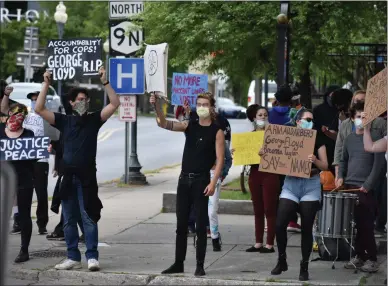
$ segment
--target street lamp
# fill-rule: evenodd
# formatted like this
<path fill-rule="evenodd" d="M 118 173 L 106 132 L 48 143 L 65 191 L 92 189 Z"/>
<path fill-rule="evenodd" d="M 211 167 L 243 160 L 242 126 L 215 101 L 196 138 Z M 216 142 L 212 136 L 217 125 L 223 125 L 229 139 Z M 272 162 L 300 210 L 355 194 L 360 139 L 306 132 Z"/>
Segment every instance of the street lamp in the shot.
<path fill-rule="evenodd" d="M 107 74 L 109 71 L 109 39 L 106 39 L 106 40 L 103 45 L 103 50 L 104 50 L 106 55 L 106 59 L 105 63 Z M 107 102 L 107 94 L 105 88 L 104 90 L 104 107 L 106 106 Z"/>
<path fill-rule="evenodd" d="M 289 1 L 281 1 L 280 6 L 280 13 L 277 17 L 278 40 L 277 53 L 277 84 L 278 90 L 282 84 L 288 84 L 289 76 L 289 44 L 290 46 L 289 32 L 290 5 Z"/>
<path fill-rule="evenodd" d="M 62 39 L 64 30 L 64 26 L 67 21 L 68 17 L 68 16 L 66 12 L 66 7 L 63 3 L 63 1 L 60 1 L 58 5 L 56 7 L 56 11 L 54 15 L 54 18 L 57 24 L 58 33 L 59 39 Z M 61 88 L 62 90 L 62 84 L 60 80 L 58 82 L 58 94 L 60 97 L 62 93 Z"/>

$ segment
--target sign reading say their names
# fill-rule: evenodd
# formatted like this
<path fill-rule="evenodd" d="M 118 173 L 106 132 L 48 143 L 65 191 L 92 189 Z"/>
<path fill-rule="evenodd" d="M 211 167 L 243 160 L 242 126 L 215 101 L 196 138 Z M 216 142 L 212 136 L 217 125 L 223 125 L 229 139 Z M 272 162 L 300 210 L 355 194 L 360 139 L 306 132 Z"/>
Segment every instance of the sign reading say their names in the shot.
<path fill-rule="evenodd" d="M 262 146 L 264 137 L 264 131 L 255 131 L 257 132 L 233 133 L 232 134 L 232 145 L 234 150 L 233 159 L 233 163 L 235 166 L 242 165 L 251 165 L 260 163 L 260 157 L 258 154 Z"/>
<path fill-rule="evenodd" d="M 309 178 L 311 170 L 312 164 L 308 159 L 308 156 L 314 152 L 315 141 L 316 137 L 316 131 L 311 129 L 305 129 L 287 126 L 270 124 L 266 127 L 265 132 L 263 145 L 262 149 L 264 153 L 261 157 L 260 166 L 260 171 L 264 172 L 287 175 L 296 177 Z"/>
<path fill-rule="evenodd" d="M 129 122 L 135 122 L 136 120 L 136 110 L 137 104 L 136 99 L 136 95 L 123 95 L 125 96 L 120 96 L 119 118 L 120 121 Z"/>
<path fill-rule="evenodd" d="M 110 1 L 109 6 L 109 15 L 110 19 L 114 19 L 127 18 L 134 15 L 138 14 L 144 11 L 144 6 L 143 2 L 133 1 Z"/>
<path fill-rule="evenodd" d="M 366 125 L 378 117 L 387 110 L 387 68 L 386 68 L 380 72 L 368 81 L 366 94 L 364 111 L 367 113 L 367 118 L 364 120 L 363 125 Z"/>
<path fill-rule="evenodd" d="M 16 161 L 23 160 L 44 159 L 49 158 L 48 148 L 49 146 L 50 138 L 41 136 L 39 137 L 29 137 L 10 139 L 0 139 L 0 161 Z"/>
<path fill-rule="evenodd" d="M 196 99 L 198 94 L 206 92 L 208 89 L 208 76 L 199 74 L 193 74 L 173 73 L 172 86 L 172 95 L 171 97 L 173 105 L 178 105 L 182 106 L 187 101 L 193 108 L 196 104 Z"/>
<path fill-rule="evenodd" d="M 74 78 L 79 79 L 85 76 L 93 76 L 98 75 L 98 71 L 102 64 L 102 38 L 74 38 L 76 39 L 53 40 L 49 40 L 47 46 L 48 60 L 47 58 L 48 69 L 52 72 L 54 80 L 69 80 Z"/>

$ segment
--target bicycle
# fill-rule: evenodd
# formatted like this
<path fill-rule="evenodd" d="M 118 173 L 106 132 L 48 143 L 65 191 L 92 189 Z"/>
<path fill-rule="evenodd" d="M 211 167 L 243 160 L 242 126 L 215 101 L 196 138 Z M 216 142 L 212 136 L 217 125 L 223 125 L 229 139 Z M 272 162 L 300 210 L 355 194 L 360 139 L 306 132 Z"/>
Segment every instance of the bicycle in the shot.
<path fill-rule="evenodd" d="M 249 190 L 249 186 L 248 182 L 250 171 L 251 166 L 249 165 L 244 165 L 241 167 L 240 180 L 240 186 L 242 193 L 246 194 Z"/>

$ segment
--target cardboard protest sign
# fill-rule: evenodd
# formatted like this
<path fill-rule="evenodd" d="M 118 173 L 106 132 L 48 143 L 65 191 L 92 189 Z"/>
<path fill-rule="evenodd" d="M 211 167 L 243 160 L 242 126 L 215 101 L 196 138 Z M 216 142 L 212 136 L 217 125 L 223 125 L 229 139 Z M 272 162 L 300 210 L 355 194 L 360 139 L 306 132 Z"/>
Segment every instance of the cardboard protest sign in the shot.
<path fill-rule="evenodd" d="M 313 154 L 316 136 L 316 131 L 311 129 L 305 129 L 287 126 L 270 124 L 266 128 L 264 138 L 263 147 L 264 155 L 261 156 L 260 168 L 259 170 L 263 172 L 273 173 L 305 178 L 309 178 L 311 170 L 312 163 L 308 161 L 308 155 Z"/>
<path fill-rule="evenodd" d="M 367 113 L 367 118 L 363 120 L 363 125 L 366 125 L 378 117 L 387 110 L 387 68 L 386 68 L 380 72 L 368 81 L 366 94 L 364 111 Z"/>
<path fill-rule="evenodd" d="M 144 56 L 144 67 L 146 79 L 146 89 L 148 93 L 155 92 L 159 97 L 163 97 L 167 101 L 167 82 L 168 50 L 168 46 L 167 42 L 162 44 L 154 45 L 147 45 Z"/>
<path fill-rule="evenodd" d="M 48 69 L 52 71 L 54 81 L 55 80 L 67 80 L 75 78 L 79 79 L 84 76 L 91 76 L 98 75 L 98 71 L 102 64 L 102 38 L 77 38 L 75 39 L 53 40 L 49 40 L 47 46 L 48 60 L 47 58 Z"/>
<path fill-rule="evenodd" d="M 48 148 L 50 141 L 49 137 L 44 137 L 40 136 L 38 137 L 29 137 L 10 139 L 0 139 L 0 161 L 16 161 L 21 160 L 44 159 L 49 158 Z"/>
<path fill-rule="evenodd" d="M 193 108 L 196 104 L 196 99 L 198 94 L 206 92 L 208 89 L 208 75 L 193 74 L 173 73 L 172 86 L 172 105 L 184 105 L 186 99 Z"/>
<path fill-rule="evenodd" d="M 255 131 L 257 132 L 236 133 L 232 133 L 232 145 L 234 150 L 233 159 L 233 165 L 237 166 L 240 165 L 251 165 L 260 163 L 260 157 L 258 154 L 262 146 L 264 138 L 264 131 Z"/>
<path fill-rule="evenodd" d="M 23 128 L 33 131 L 35 136 L 44 136 L 44 125 L 43 118 L 33 113 L 29 113 L 23 122 Z"/>

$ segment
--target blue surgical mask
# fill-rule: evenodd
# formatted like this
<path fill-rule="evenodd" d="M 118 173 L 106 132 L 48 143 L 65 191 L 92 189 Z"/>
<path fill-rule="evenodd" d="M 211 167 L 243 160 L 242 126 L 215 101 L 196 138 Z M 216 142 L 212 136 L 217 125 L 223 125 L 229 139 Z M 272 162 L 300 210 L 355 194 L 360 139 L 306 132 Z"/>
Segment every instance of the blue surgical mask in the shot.
<path fill-rule="evenodd" d="M 304 129 L 312 129 L 313 127 L 313 122 L 311 121 L 309 122 L 304 119 L 301 119 L 300 127 Z"/>
<path fill-rule="evenodd" d="M 357 129 L 361 129 L 365 128 L 363 126 L 362 119 L 360 118 L 356 118 L 354 121 L 355 126 Z"/>
<path fill-rule="evenodd" d="M 36 101 L 31 101 L 31 112 L 35 112 L 35 110 L 34 110 L 36 105 Z"/>

